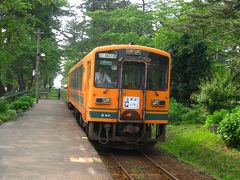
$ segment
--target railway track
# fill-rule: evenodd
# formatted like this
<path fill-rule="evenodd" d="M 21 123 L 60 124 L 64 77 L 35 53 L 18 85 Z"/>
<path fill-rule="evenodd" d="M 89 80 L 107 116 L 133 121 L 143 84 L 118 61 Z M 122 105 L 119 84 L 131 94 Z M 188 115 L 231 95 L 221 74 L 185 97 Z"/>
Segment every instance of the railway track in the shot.
<path fill-rule="evenodd" d="M 130 157 L 129 158 L 127 154 L 125 158 L 123 155 L 118 155 L 111 152 L 110 151 L 110 155 L 115 162 L 120 168 L 126 176 L 127 178 L 131 180 L 138 179 L 169 179 L 178 180 L 178 178 L 176 177 L 151 158 L 143 152 L 141 151 L 136 151 L 138 152 L 134 155 L 139 157 L 135 158 L 137 157 L 134 158 L 137 159 L 137 165 L 134 173 L 133 170 L 130 168 L 134 168 L 130 165 L 130 166 L 127 165 Z M 136 169 L 139 168 L 139 170 Z"/>

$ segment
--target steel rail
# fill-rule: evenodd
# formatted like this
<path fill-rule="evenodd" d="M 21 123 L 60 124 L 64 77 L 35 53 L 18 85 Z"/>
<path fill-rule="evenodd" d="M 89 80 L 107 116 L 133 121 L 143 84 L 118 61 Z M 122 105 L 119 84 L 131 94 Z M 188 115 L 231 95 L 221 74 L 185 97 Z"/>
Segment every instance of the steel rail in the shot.
<path fill-rule="evenodd" d="M 171 178 L 175 180 L 180 180 L 178 178 L 171 174 L 171 173 L 161 166 L 155 161 L 147 155 L 141 151 L 139 151 L 143 156 L 157 167 L 160 169 L 167 175 Z"/>
<path fill-rule="evenodd" d="M 128 179 L 133 180 L 135 179 L 128 173 L 128 172 L 124 167 L 117 159 L 111 152 L 110 154 L 111 156 L 117 164 L 122 170 L 128 178 Z"/>

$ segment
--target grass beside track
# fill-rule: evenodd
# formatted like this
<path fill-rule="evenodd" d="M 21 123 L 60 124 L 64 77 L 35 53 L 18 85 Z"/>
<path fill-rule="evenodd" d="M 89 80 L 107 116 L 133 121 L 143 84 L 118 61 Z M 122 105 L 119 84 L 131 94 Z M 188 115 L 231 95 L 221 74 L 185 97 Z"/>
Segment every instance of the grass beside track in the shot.
<path fill-rule="evenodd" d="M 168 125 L 167 130 L 167 135 L 166 142 L 157 144 L 157 148 L 160 148 L 176 157 L 182 161 L 187 162 L 195 166 L 199 166 L 202 171 L 207 171 L 217 178 L 226 179 L 240 179 L 240 150 L 232 149 L 226 147 L 219 137 L 219 136 L 214 133 L 212 133 L 206 128 L 202 126 L 196 125 Z"/>

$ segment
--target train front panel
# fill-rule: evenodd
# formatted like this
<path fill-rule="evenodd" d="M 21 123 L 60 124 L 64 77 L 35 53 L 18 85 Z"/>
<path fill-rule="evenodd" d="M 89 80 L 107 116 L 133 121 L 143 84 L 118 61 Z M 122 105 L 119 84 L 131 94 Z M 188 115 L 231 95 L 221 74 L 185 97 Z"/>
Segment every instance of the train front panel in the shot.
<path fill-rule="evenodd" d="M 146 142 L 154 142 L 165 139 L 165 127 L 168 122 L 169 90 L 170 78 L 170 57 L 168 53 L 156 49 L 139 46 L 126 45 L 128 46 L 108 46 L 95 49 L 92 53 L 92 58 L 90 66 L 90 70 L 89 79 L 85 82 L 89 85 L 87 89 L 86 119 L 88 136 L 90 140 L 97 140 L 102 144 L 110 142 L 121 141 L 133 143 Z"/>

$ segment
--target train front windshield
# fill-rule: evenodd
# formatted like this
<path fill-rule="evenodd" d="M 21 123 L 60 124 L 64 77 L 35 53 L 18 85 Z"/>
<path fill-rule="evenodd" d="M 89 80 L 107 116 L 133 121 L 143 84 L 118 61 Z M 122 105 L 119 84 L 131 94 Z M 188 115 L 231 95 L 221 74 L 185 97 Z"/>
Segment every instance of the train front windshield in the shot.
<path fill-rule="evenodd" d="M 118 74 L 118 58 L 127 58 L 126 50 L 120 50 L 116 51 L 101 52 L 97 53 L 95 57 L 95 87 L 102 88 L 117 88 L 119 75 Z M 162 91 L 166 91 L 168 88 L 169 61 L 168 57 L 153 53 L 145 51 L 144 50 L 139 58 L 139 56 L 135 56 L 136 59 L 145 58 L 150 58 L 151 62 L 148 67 L 147 78 L 147 90 Z M 131 89 L 143 89 L 144 83 L 144 72 L 145 67 L 144 63 L 124 62 L 123 67 L 123 81 L 122 88 Z"/>
<path fill-rule="evenodd" d="M 118 71 L 117 64 L 117 58 L 115 54 L 111 53 L 98 53 L 96 54 L 95 63 L 95 87 L 104 88 L 116 88 L 117 86 L 117 69 Z"/>

